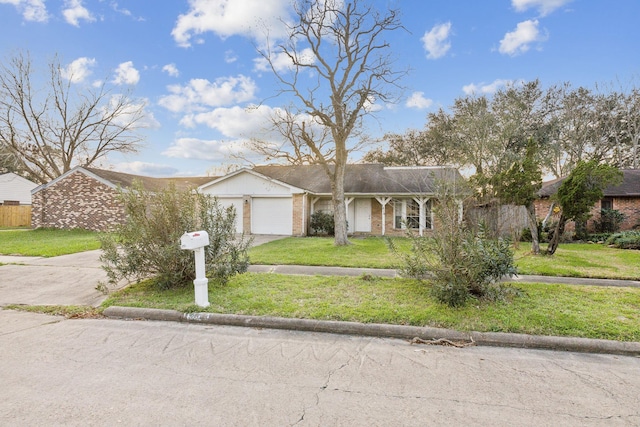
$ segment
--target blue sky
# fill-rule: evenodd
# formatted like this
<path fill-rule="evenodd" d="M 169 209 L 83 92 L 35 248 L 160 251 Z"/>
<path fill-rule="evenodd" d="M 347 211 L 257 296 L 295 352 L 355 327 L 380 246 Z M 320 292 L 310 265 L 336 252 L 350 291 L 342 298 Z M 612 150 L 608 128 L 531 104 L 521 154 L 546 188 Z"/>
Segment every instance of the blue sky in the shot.
<path fill-rule="evenodd" d="M 285 34 L 282 23 L 291 17 L 290 0 L 232 0 L 148 1 L 118 0 L 0 0 L 0 52 L 5 59 L 18 51 L 27 51 L 40 69 L 57 53 L 64 67 L 74 75 L 74 85 L 89 85 L 106 80 L 118 90 L 128 90 L 147 103 L 148 127 L 143 130 L 146 145 L 137 155 L 113 156 L 98 166 L 143 175 L 160 176 L 216 174 L 219 166 L 239 162 L 228 155 L 242 150 L 242 141 L 254 135 L 265 136 L 266 113 L 287 103 L 285 99 L 277 98 L 273 77 L 259 61 L 256 47 L 265 46 L 264 29 L 269 28 L 271 42 Z M 398 8 L 406 30 L 388 34 L 398 69 L 410 68 L 396 105 L 377 105 L 377 121 L 370 121 L 367 130 L 374 139 L 389 131 L 401 133 L 410 128 L 423 128 L 428 113 L 450 106 L 456 98 L 472 93 L 489 94 L 507 84 L 539 78 L 544 86 L 565 82 L 587 87 L 607 83 L 637 84 L 640 67 L 640 3 L 636 0 L 473 0 L 439 1 L 411 0 L 373 0 L 378 9 Z"/>

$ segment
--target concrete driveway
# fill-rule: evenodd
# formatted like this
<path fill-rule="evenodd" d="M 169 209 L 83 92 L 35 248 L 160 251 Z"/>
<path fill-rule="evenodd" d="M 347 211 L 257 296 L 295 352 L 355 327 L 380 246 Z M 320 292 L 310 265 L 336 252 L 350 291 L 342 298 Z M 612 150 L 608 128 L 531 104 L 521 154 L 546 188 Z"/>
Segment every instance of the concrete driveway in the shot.
<path fill-rule="evenodd" d="M 106 283 L 107 279 L 106 273 L 102 269 L 99 259 L 101 250 L 84 252 L 48 258 L 36 257 L 0 256 L 0 263 L 5 264 L 0 266 L 0 306 L 11 304 L 44 305 L 86 305 L 97 306 L 106 298 L 105 294 L 95 288 L 102 282 Z"/>
<path fill-rule="evenodd" d="M 48 258 L 40 257 L 6 256 L 0 255 L 0 270 L 0 306 L 12 304 L 39 305 L 82 305 L 99 306 L 106 297 L 104 293 L 95 288 L 101 283 L 107 283 L 107 275 L 101 267 L 99 259 L 101 251 L 96 250 Z M 281 239 L 288 236 L 260 235 L 253 235 L 252 247 L 276 240 Z M 110 287 L 109 291 L 125 286 L 127 282 L 121 282 L 116 288 Z"/>

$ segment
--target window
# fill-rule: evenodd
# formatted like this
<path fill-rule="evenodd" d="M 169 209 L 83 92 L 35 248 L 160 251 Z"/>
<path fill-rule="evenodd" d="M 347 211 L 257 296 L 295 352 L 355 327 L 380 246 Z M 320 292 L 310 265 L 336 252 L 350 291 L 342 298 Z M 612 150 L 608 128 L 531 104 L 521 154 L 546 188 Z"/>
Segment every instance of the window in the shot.
<path fill-rule="evenodd" d="M 394 228 L 399 229 L 403 229 L 407 228 L 412 229 L 419 229 L 422 222 L 424 229 L 432 229 L 432 219 L 431 200 L 425 201 L 423 209 L 423 217 L 420 216 L 420 204 L 413 199 L 396 199 L 394 202 Z"/>
<path fill-rule="evenodd" d="M 601 210 L 612 210 L 613 208 L 613 200 L 611 199 L 602 199 L 601 202 Z"/>

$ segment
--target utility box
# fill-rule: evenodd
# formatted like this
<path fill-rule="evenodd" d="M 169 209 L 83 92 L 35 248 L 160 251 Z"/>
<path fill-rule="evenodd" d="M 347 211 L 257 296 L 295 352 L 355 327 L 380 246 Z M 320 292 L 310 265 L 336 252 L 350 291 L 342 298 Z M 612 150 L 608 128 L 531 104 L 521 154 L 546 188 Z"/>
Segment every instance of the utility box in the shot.
<path fill-rule="evenodd" d="M 195 250 L 209 245 L 209 234 L 205 231 L 194 231 L 196 232 L 184 233 L 181 237 L 181 249 L 186 250 Z"/>

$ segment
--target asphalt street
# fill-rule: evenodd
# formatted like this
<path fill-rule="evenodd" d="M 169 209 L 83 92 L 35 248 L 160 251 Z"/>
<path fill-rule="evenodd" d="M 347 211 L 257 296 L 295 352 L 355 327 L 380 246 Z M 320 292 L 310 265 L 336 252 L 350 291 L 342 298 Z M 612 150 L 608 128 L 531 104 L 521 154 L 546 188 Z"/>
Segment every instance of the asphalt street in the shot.
<path fill-rule="evenodd" d="M 426 425 L 505 426 L 640 426 L 640 359 L 635 357 L 484 347 L 452 347 L 413 345 L 403 340 L 316 333 L 182 323 L 99 319 L 70 320 L 37 314 L 0 310 L 0 425 L 96 425 L 321 426 L 422 426 Z"/>

